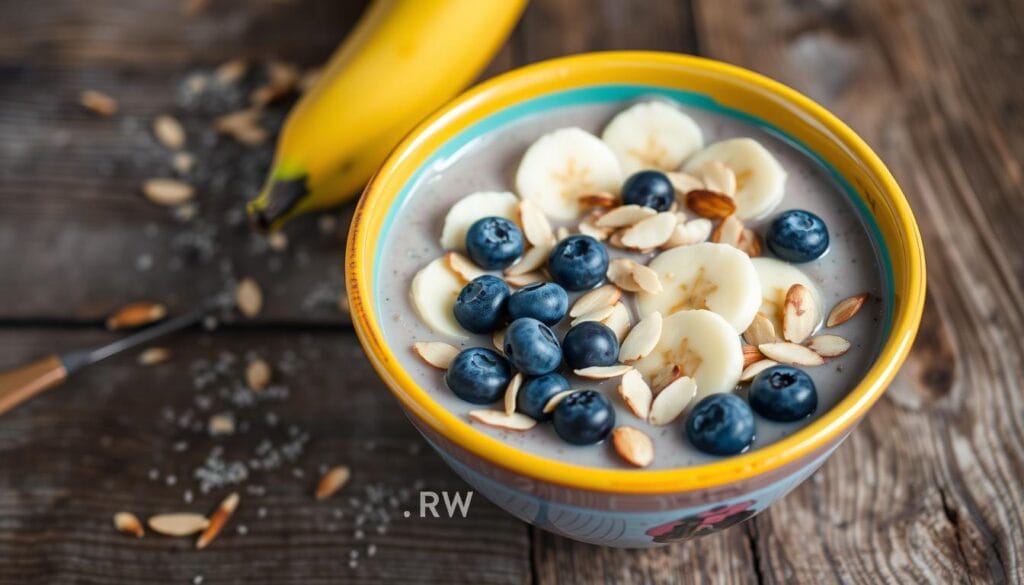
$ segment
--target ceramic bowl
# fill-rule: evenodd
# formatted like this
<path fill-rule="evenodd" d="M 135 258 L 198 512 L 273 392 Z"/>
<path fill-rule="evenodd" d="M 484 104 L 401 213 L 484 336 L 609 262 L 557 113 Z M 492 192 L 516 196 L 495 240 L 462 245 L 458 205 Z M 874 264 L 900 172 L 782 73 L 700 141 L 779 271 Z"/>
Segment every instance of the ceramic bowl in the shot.
<path fill-rule="evenodd" d="M 706 59 L 665 53 L 617 52 L 578 55 L 531 65 L 500 76 L 471 89 L 425 120 L 397 146 L 367 187 L 355 213 L 348 240 L 346 276 L 354 326 L 369 359 L 424 437 L 450 466 L 475 489 L 512 514 L 539 527 L 585 542 L 624 547 L 646 547 L 708 534 L 750 518 L 803 481 L 825 461 L 883 393 L 906 356 L 917 330 L 924 302 L 925 270 L 921 238 L 905 196 L 879 158 L 850 128 L 813 101 L 786 86 L 745 69 Z M 695 467 L 666 470 L 594 469 L 523 452 L 488 436 L 438 405 L 404 370 L 381 330 L 382 294 L 375 282 L 375 271 L 393 215 L 424 168 L 448 157 L 476 138 L 530 114 L 561 106 L 625 100 L 655 93 L 691 107 L 705 108 L 765 127 L 800 146 L 833 174 L 859 209 L 879 245 L 888 294 L 883 346 L 866 375 L 837 405 L 791 436 L 757 450 Z"/>

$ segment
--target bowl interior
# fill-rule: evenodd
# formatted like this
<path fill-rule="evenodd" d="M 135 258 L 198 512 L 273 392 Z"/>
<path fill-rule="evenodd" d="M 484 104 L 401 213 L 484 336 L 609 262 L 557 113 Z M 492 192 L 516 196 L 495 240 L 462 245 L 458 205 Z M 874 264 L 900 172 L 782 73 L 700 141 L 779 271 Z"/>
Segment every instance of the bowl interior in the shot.
<path fill-rule="evenodd" d="M 658 53 L 604 53 L 553 60 L 506 74 L 471 90 L 425 121 L 397 147 L 365 191 L 350 229 L 347 276 L 354 323 L 372 363 L 404 406 L 431 428 L 472 453 L 524 475 L 559 484 L 601 491 L 649 493 L 704 488 L 744 479 L 813 453 L 842 436 L 881 394 L 906 355 L 916 330 L 923 304 L 923 260 L 920 237 L 905 198 L 881 161 L 850 129 L 810 100 L 779 84 L 745 70 L 703 59 Z M 384 339 L 380 324 L 384 308 L 374 284 L 385 261 L 381 256 L 383 245 L 399 211 L 425 170 L 450 158 L 475 140 L 526 115 L 571 105 L 626 101 L 655 94 L 692 107 L 705 109 L 747 121 L 783 138 L 828 169 L 858 209 L 878 248 L 886 290 L 883 342 L 875 362 L 861 381 L 838 405 L 790 437 L 750 453 L 706 465 L 674 470 L 645 471 L 584 468 L 524 453 L 487 436 L 440 407 L 405 372 Z"/>

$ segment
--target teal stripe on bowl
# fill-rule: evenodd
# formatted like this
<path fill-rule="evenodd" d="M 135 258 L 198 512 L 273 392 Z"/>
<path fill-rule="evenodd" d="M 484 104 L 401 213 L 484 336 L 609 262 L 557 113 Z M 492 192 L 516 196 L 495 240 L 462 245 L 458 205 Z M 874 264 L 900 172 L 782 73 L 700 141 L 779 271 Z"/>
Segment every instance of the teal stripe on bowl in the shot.
<path fill-rule="evenodd" d="M 894 292 L 893 269 L 890 254 L 877 223 L 869 211 L 867 205 L 845 177 L 823 158 L 803 143 L 770 123 L 745 112 L 724 106 L 705 94 L 644 85 L 624 84 L 590 86 L 542 95 L 516 104 L 483 119 L 453 137 L 433 153 L 402 188 L 384 221 L 374 258 L 373 283 L 379 282 L 382 250 L 396 217 L 427 170 L 440 161 L 449 159 L 475 140 L 525 116 L 555 109 L 580 105 L 627 101 L 655 95 L 667 98 L 686 106 L 705 110 L 745 121 L 773 134 L 789 143 L 826 169 L 841 187 L 857 209 L 862 221 L 869 229 L 883 265 L 886 297 L 884 327 L 882 345 L 889 337 L 893 320 Z M 374 300 L 378 320 L 384 321 L 378 290 L 374 290 Z"/>

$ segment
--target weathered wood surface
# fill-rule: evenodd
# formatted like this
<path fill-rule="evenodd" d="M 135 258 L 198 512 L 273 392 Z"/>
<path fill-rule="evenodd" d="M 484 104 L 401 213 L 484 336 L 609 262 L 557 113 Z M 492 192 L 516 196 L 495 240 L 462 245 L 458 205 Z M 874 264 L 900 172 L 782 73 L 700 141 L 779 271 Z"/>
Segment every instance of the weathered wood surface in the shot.
<path fill-rule="evenodd" d="M 354 531 L 349 513 L 333 527 L 309 494 L 317 466 L 346 458 L 357 469 L 353 487 L 423 478 L 428 488 L 461 485 L 435 457 L 402 450 L 419 443 L 361 359 L 350 332 L 320 327 L 345 322 L 329 300 L 340 282 L 340 238 L 317 231 L 315 218 L 295 226 L 277 273 L 241 224 L 221 232 L 216 258 L 192 263 L 185 276 L 164 271 L 182 224 L 140 199 L 135 185 L 154 170 L 150 160 L 132 163 L 135 148 L 154 149 L 116 123 L 84 114 L 73 104 L 78 91 L 91 86 L 119 96 L 126 115 L 144 128 L 152 116 L 175 106 L 174 83 L 186 72 L 236 57 L 281 57 L 309 66 L 324 58 L 358 12 L 358 2 L 213 2 L 207 13 L 185 19 L 177 2 L 128 3 L 49 1 L 29 9 L 9 1 L 0 6 L 0 319 L 0 366 L 53 349 L 105 338 L 92 324 L 127 297 L 156 297 L 179 309 L 224 283 L 221 259 L 231 260 L 229 275 L 251 275 L 274 286 L 261 324 L 209 334 L 187 333 L 169 342 L 181 360 L 254 349 L 279 359 L 288 348 L 313 366 L 287 379 L 294 396 L 273 411 L 310 429 L 313 439 L 297 464 L 307 474 L 300 481 L 285 468 L 267 476 L 267 518 L 254 520 L 249 498 L 240 512 L 251 532 L 231 535 L 201 555 L 176 540 L 127 541 L 108 526 L 110 513 L 125 506 L 142 514 L 181 504 L 182 489 L 148 481 L 150 466 L 187 473 L 213 442 L 202 438 L 183 455 L 173 451 L 182 432 L 160 423 L 161 406 L 182 407 L 194 398 L 187 371 L 168 366 L 143 371 L 128 358 L 103 365 L 4 419 L 0 434 L 0 582 L 185 582 L 200 573 L 210 582 L 378 582 L 417 578 L 449 582 L 857 582 L 1024 582 L 1024 433 L 1021 373 L 1024 369 L 1024 257 L 1014 252 L 1024 214 L 1019 153 L 1024 152 L 1024 86 L 1018 71 L 1024 54 L 1024 6 L 1020 2 L 855 0 L 641 2 L 536 0 L 489 72 L 585 49 L 644 48 L 694 52 L 756 69 L 807 93 L 843 117 L 880 152 L 910 197 L 925 236 L 929 265 L 929 303 L 921 337 L 897 382 L 855 433 L 812 479 L 744 527 L 680 546 L 645 552 L 600 549 L 527 528 L 480 501 L 466 522 L 399 520 L 391 525 L 375 559 L 347 568 Z M 234 186 L 211 195 L 200 216 L 219 223 L 246 194 Z M 363 450 L 368 439 L 389 447 L 384 457 Z M 154 269 L 135 271 L 140 253 L 154 257 Z M 216 496 L 196 497 L 196 510 L 213 506 Z M 345 361 L 345 375 L 332 376 L 329 365 Z"/>

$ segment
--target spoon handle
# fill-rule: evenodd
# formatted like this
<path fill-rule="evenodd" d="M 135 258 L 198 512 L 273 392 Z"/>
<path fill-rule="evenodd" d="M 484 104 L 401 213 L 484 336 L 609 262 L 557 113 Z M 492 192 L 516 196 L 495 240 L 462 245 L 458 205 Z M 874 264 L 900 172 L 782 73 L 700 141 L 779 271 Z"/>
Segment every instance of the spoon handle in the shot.
<path fill-rule="evenodd" d="M 39 393 L 63 382 L 68 375 L 64 365 L 57 355 L 51 355 L 0 373 L 0 416 L 4 413 Z"/>

